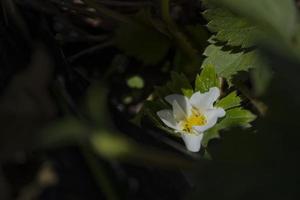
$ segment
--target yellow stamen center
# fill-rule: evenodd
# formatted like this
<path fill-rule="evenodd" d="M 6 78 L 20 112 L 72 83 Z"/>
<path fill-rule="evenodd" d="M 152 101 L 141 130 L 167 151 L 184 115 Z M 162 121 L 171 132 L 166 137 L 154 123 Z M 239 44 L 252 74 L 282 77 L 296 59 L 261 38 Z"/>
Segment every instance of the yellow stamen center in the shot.
<path fill-rule="evenodd" d="M 195 126 L 201 126 L 207 124 L 206 117 L 198 111 L 194 109 L 193 110 L 191 115 L 181 122 L 182 130 L 186 132 L 191 133 L 192 131 L 192 127 Z"/>

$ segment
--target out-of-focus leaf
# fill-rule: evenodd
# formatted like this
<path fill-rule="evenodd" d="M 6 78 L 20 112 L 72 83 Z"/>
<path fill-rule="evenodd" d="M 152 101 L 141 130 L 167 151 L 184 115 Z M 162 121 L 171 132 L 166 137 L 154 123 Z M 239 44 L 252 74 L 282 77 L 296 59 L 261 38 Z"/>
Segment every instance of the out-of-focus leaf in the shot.
<path fill-rule="evenodd" d="M 66 118 L 50 125 L 43 131 L 42 132 L 39 137 L 39 142 L 37 145 L 40 147 L 53 148 L 59 146 L 77 145 L 81 143 L 87 142 L 88 137 L 90 133 L 90 128 L 84 124 L 84 123 L 74 118 Z"/>
<path fill-rule="evenodd" d="M 144 80 L 139 76 L 132 76 L 134 77 L 130 77 L 127 81 L 127 85 L 132 88 L 135 88 L 140 89 L 144 87 Z"/>
<path fill-rule="evenodd" d="M 89 89 L 87 94 L 86 103 L 86 110 L 87 114 L 94 123 L 92 124 L 95 126 L 102 128 L 113 127 L 113 125 L 111 121 L 111 116 L 107 108 L 108 104 L 107 103 L 107 90 L 105 87 L 104 83 L 100 82 L 101 83 L 94 83 Z"/>
<path fill-rule="evenodd" d="M 156 149 L 149 147 L 140 145 L 130 139 L 115 133 L 96 132 L 91 139 L 91 143 L 96 153 L 102 156 L 107 159 L 118 159 L 123 161 L 132 162 L 138 165 L 142 164 L 147 166 L 151 165 L 163 167 L 175 167 L 188 168 L 193 166 L 193 163 L 177 155 Z"/>
<path fill-rule="evenodd" d="M 221 8 L 208 8 L 203 14 L 209 22 L 207 26 L 208 26 L 209 30 L 216 34 L 215 39 L 226 43 L 231 46 L 240 46 L 243 48 L 247 48 L 253 46 L 258 38 L 261 34 L 261 31 L 255 26 L 244 19 L 235 15 L 229 11 L 225 9 Z"/>
<path fill-rule="evenodd" d="M 223 98 L 218 102 L 217 103 L 215 106 L 217 107 L 221 107 L 226 110 L 227 110 L 234 107 L 240 106 L 241 100 L 241 99 L 238 95 L 237 97 L 237 93 L 235 91 L 231 93 L 230 94 Z"/>
<path fill-rule="evenodd" d="M 258 96 L 262 96 L 260 95 L 264 94 L 268 87 L 272 78 L 273 73 L 269 67 L 267 66 L 259 66 L 261 67 L 257 67 L 254 71 L 253 69 L 252 75 L 252 79 L 254 87 L 255 93 Z"/>
<path fill-rule="evenodd" d="M 1 123 L 0 130 L 1 128 L 0 141 L 0 156 L 11 156 L 15 153 L 24 151 L 32 148 L 35 135 L 42 127 L 56 115 L 57 109 L 54 104 L 48 90 L 50 80 L 51 80 L 53 65 L 52 61 L 44 47 L 41 45 L 37 46 L 32 56 L 32 60 L 28 68 L 16 75 L 15 75 L 2 95 L 0 99 L 0 119 Z"/>
<path fill-rule="evenodd" d="M 252 1 L 246 0 L 209 0 L 209 2 L 212 2 L 218 5 L 221 5 L 233 10 L 235 12 L 252 20 L 273 35 L 278 34 L 283 37 L 289 39 L 293 36 L 297 22 L 297 11 L 294 0 L 250 0 Z"/>
<path fill-rule="evenodd" d="M 90 140 L 91 143 L 97 153 L 104 157 L 109 159 L 118 158 L 126 156 L 132 152 L 136 152 L 136 147 L 129 142 L 127 138 L 121 136 L 116 134 L 117 133 L 105 133 L 105 129 L 96 134 L 93 134 Z"/>
<path fill-rule="evenodd" d="M 199 91 L 202 93 L 208 92 L 210 88 L 215 87 L 219 87 L 219 81 L 214 66 L 210 64 L 203 66 L 202 71 L 200 75 L 197 75 L 195 82 L 195 91 Z"/>

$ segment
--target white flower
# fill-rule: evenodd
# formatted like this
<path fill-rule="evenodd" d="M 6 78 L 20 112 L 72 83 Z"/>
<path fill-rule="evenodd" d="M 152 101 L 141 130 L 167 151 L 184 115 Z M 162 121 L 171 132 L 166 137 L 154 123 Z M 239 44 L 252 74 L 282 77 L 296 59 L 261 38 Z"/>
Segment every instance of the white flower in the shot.
<path fill-rule="evenodd" d="M 219 98 L 220 94 L 220 90 L 216 87 L 212 87 L 208 92 L 204 93 L 196 92 L 189 98 L 185 96 L 178 94 L 173 94 L 164 98 L 168 103 L 172 105 L 172 110 L 168 109 L 158 111 L 157 114 L 164 124 L 169 127 L 180 133 L 182 138 L 183 139 L 188 150 L 193 152 L 197 152 L 200 150 L 202 138 L 205 131 L 213 127 L 217 122 L 218 118 L 224 117 L 226 113 L 225 113 L 224 109 L 214 107 L 214 102 Z"/>

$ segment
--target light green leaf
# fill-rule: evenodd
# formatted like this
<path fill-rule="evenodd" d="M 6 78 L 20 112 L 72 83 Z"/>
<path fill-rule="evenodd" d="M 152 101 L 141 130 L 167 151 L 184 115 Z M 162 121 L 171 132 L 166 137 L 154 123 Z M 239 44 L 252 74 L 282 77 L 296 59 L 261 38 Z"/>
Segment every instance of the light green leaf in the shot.
<path fill-rule="evenodd" d="M 206 66 L 205 64 L 200 75 L 197 75 L 195 82 L 195 91 L 199 91 L 203 93 L 209 91 L 210 88 L 213 87 L 219 87 L 219 81 L 214 66 L 210 64 L 207 64 Z"/>
<path fill-rule="evenodd" d="M 159 62 L 165 56 L 169 49 L 171 44 L 169 38 L 160 32 L 156 30 L 153 26 L 141 20 L 136 20 L 136 23 L 128 23 L 120 24 L 115 33 L 115 40 L 118 47 L 125 52 L 128 56 L 133 56 L 147 64 L 153 65 Z"/>
<path fill-rule="evenodd" d="M 259 35 L 261 35 L 261 31 L 255 26 L 251 24 L 246 20 L 242 18 L 235 15 L 229 11 L 225 9 L 221 8 L 212 8 L 207 10 L 203 13 L 204 17 L 209 21 L 208 25 L 208 29 L 214 33 L 216 33 L 215 38 L 220 41 L 225 42 L 231 46 L 240 46 L 244 48 L 250 47 L 254 45 Z"/>
<path fill-rule="evenodd" d="M 248 124 L 256 119 L 256 116 L 250 112 L 251 111 L 238 107 L 240 108 L 234 108 L 227 111 L 226 110 L 226 114 L 225 118 L 218 124 L 223 128 L 221 129 L 225 129 L 229 127 L 237 126 L 246 127 L 244 128 L 251 127 L 251 126 L 252 125 Z"/>
<path fill-rule="evenodd" d="M 135 88 L 140 89 L 144 87 L 144 80 L 139 76 L 132 76 L 134 77 L 130 77 L 127 81 L 127 85 L 131 88 Z"/>
<path fill-rule="evenodd" d="M 112 133 L 111 132 L 107 133 L 105 131 L 101 131 L 101 132 L 93 134 L 91 138 L 90 139 L 91 144 L 95 151 L 95 152 L 108 159 L 117 158 L 128 155 L 129 153 L 134 152 L 135 147 L 131 144 L 127 138 L 122 136 L 118 134 Z"/>
<path fill-rule="evenodd" d="M 231 80 L 233 75 L 237 74 L 240 71 L 246 71 L 259 65 L 261 65 L 261 60 L 257 52 L 256 51 L 246 52 L 238 52 L 236 53 L 231 51 L 227 51 L 223 50 L 221 46 L 217 46 L 213 44 L 209 46 L 208 46 L 204 53 L 204 55 L 208 57 L 204 60 L 203 66 L 210 65 L 216 66 L 215 67 L 216 71 L 218 75 L 219 76 L 224 78 L 228 80 L 229 81 Z"/>
<path fill-rule="evenodd" d="M 234 107 L 240 106 L 241 100 L 242 99 L 238 96 L 237 95 L 236 91 L 235 91 L 231 93 L 230 94 L 223 98 L 218 102 L 217 103 L 215 106 L 217 107 L 221 107 L 226 110 L 227 110 Z"/>
<path fill-rule="evenodd" d="M 273 35 L 277 34 L 285 38 L 289 39 L 293 36 L 297 22 L 297 11 L 294 0 L 209 0 L 209 2 L 212 2 L 218 5 L 224 6 L 245 17 L 252 20 Z"/>
<path fill-rule="evenodd" d="M 202 142 L 202 145 L 206 147 L 208 143 L 211 139 L 220 138 L 219 131 L 233 127 L 240 126 L 245 128 L 250 127 L 251 127 L 250 122 L 254 121 L 257 117 L 249 111 L 241 108 L 240 107 L 238 108 L 234 108 L 227 111 L 226 112 L 226 116 L 217 124 L 212 128 L 205 132 L 204 135 Z"/>

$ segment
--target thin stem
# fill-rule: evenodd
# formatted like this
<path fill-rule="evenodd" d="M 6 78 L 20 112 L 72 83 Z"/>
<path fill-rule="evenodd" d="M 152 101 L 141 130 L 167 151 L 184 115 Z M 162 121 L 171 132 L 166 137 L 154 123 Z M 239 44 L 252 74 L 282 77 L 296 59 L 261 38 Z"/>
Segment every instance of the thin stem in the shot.
<path fill-rule="evenodd" d="M 69 61 L 72 62 L 73 62 L 79 58 L 87 54 L 89 54 L 95 51 L 108 47 L 113 45 L 115 43 L 111 40 L 106 42 L 105 42 L 91 47 L 82 51 L 81 51 L 78 53 L 68 58 Z"/>

